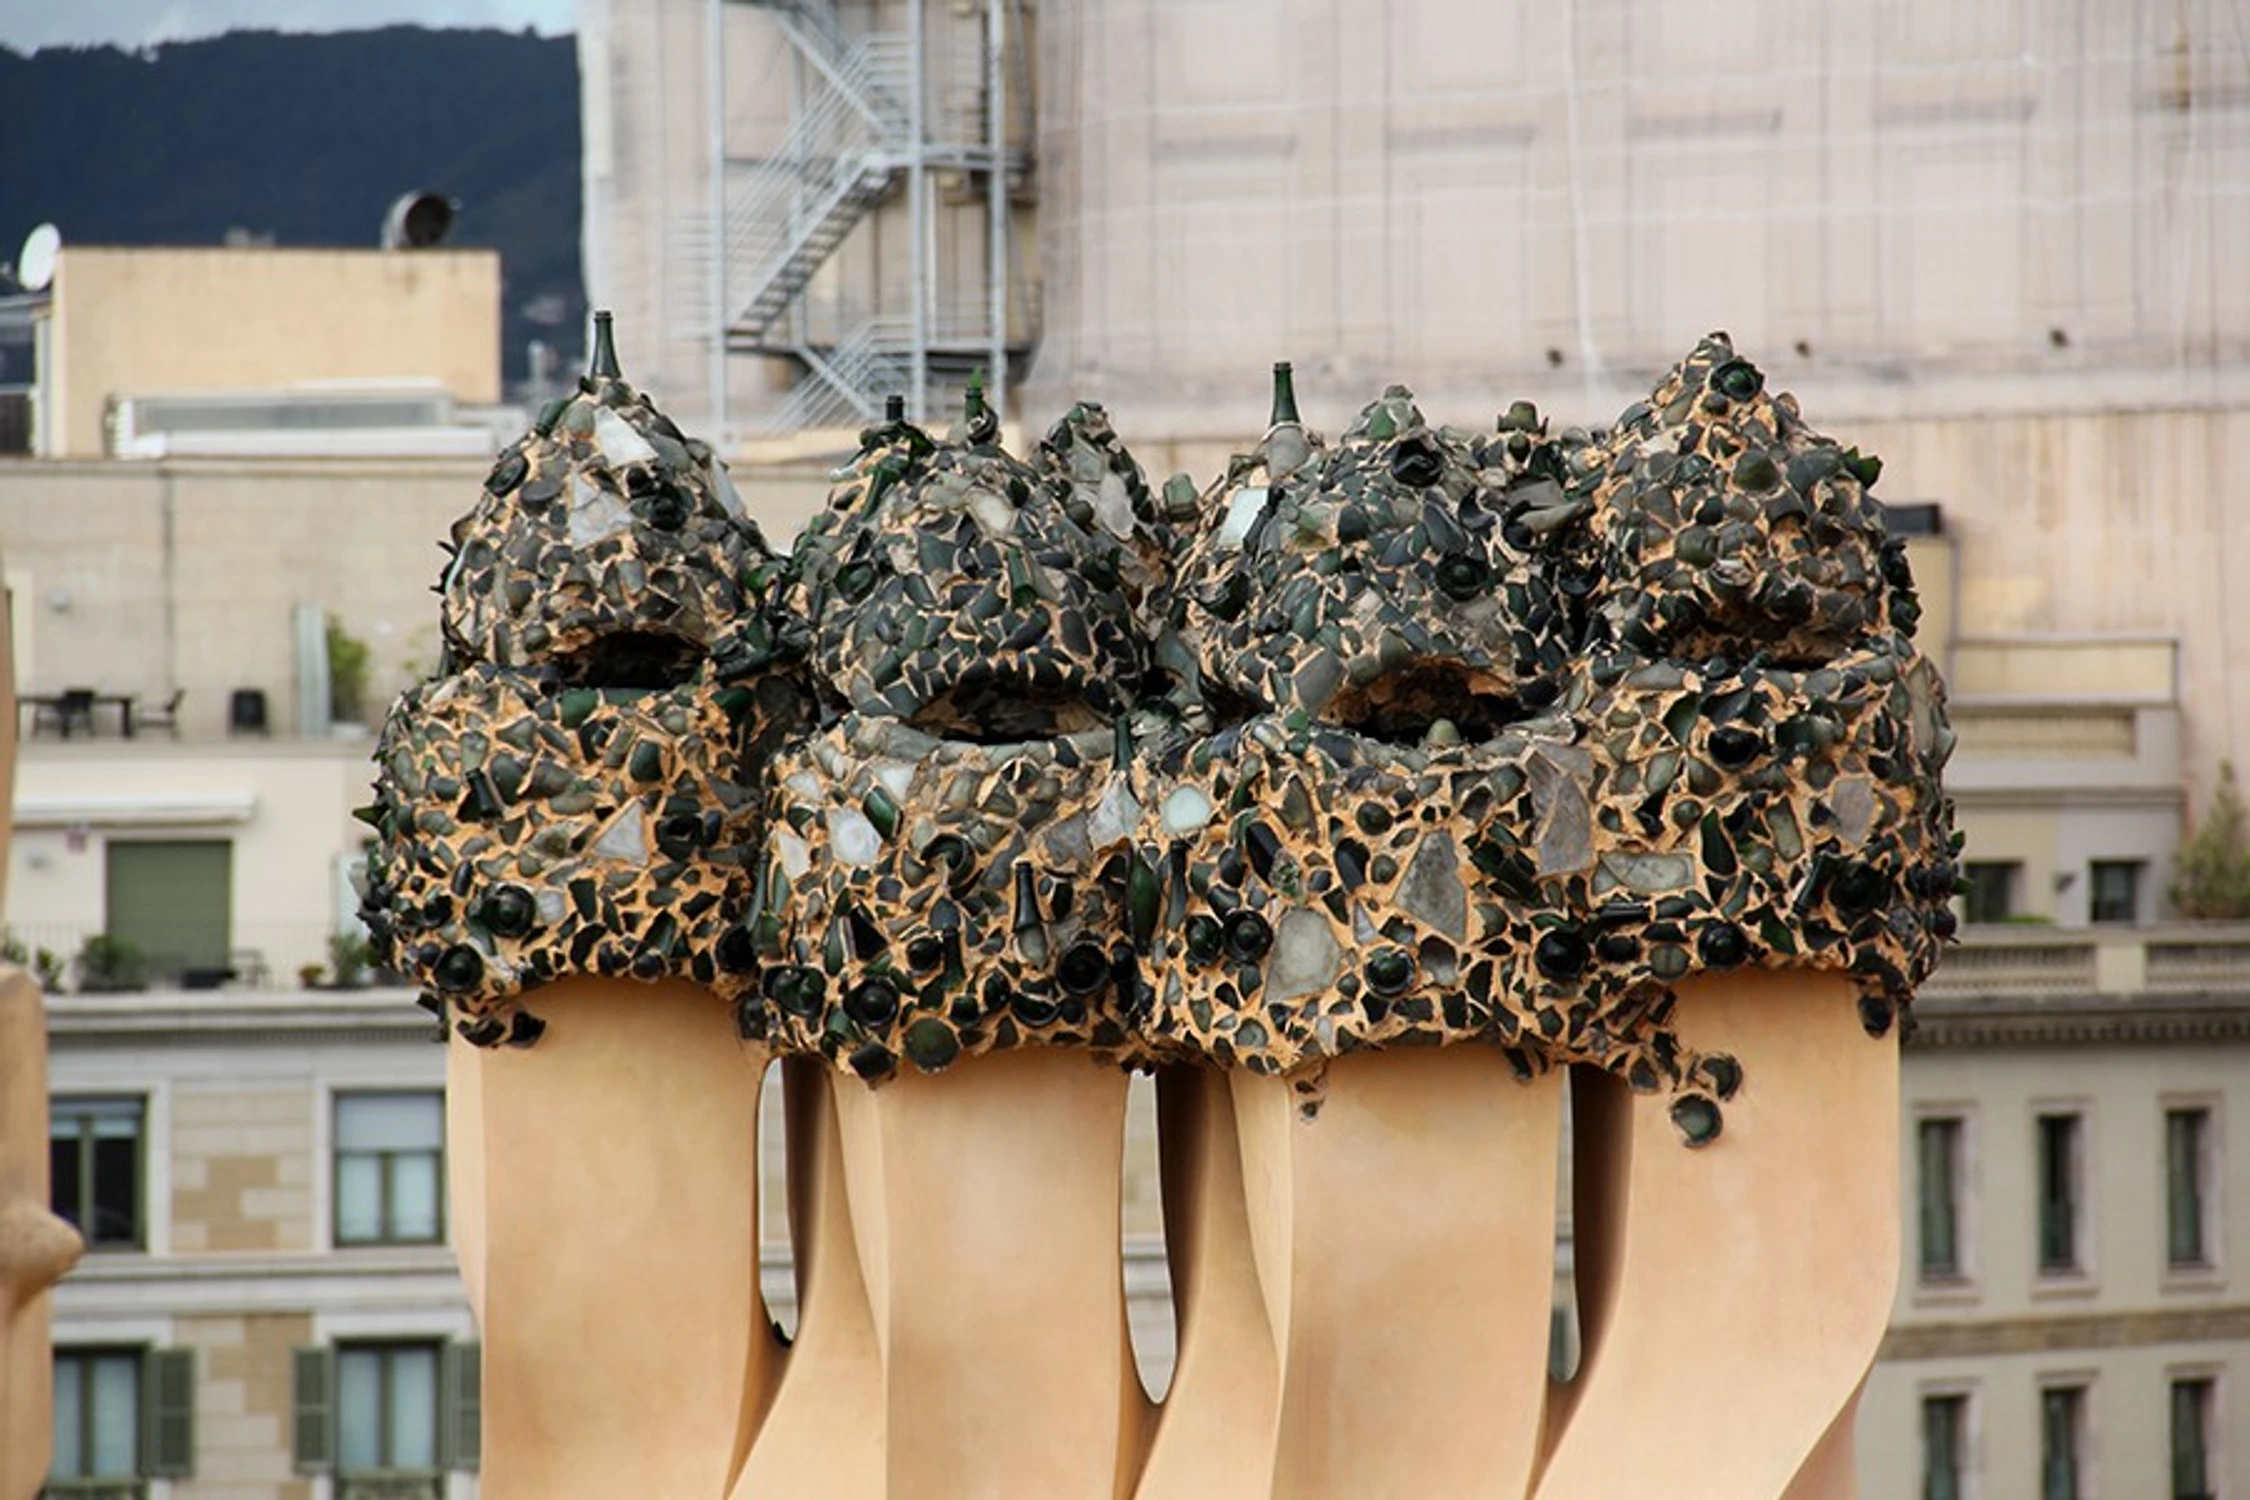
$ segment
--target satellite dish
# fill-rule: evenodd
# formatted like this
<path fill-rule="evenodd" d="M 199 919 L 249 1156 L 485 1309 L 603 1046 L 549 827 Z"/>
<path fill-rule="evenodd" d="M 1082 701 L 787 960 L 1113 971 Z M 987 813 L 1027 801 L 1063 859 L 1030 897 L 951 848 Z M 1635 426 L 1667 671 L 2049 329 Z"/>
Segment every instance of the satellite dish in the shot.
<path fill-rule="evenodd" d="M 451 228 L 456 208 L 453 200 L 425 190 L 403 194 L 390 206 L 382 226 L 381 244 L 384 249 L 417 249 L 434 247 L 442 241 Z"/>
<path fill-rule="evenodd" d="M 58 228 L 51 221 L 37 225 L 28 233 L 17 258 L 17 279 L 26 292 L 44 291 L 52 282 L 62 241 Z"/>

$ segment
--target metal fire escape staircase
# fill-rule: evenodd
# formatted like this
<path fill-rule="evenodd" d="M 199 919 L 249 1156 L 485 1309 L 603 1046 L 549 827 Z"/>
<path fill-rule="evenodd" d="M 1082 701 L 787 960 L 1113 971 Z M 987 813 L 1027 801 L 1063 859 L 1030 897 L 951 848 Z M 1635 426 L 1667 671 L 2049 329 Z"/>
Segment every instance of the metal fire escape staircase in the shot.
<path fill-rule="evenodd" d="M 727 321 L 723 336 L 729 352 L 789 356 L 805 373 L 783 401 L 758 423 L 771 432 L 854 423 L 878 417 L 888 396 L 901 395 L 918 411 L 933 369 L 950 369 L 950 343 L 969 351 L 992 342 L 990 323 L 1004 308 L 882 311 L 839 322 L 835 308 L 814 309 L 806 296 L 816 276 L 863 222 L 916 175 L 935 165 L 984 166 L 974 150 L 931 143 L 932 126 L 944 127 L 928 101 L 929 80 L 918 33 L 849 34 L 830 0 L 738 0 L 770 15 L 799 59 L 801 84 L 786 134 L 759 156 L 726 160 L 723 266 Z M 926 214 L 930 193 L 910 194 Z M 919 240 L 924 227 L 912 224 L 906 232 Z"/>

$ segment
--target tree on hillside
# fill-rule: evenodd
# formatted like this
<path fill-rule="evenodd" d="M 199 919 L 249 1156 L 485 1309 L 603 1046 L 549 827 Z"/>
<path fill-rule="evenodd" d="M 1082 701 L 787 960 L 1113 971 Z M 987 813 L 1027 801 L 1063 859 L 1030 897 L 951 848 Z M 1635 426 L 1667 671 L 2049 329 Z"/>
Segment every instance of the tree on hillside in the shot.
<path fill-rule="evenodd" d="M 2250 920 L 2250 815 L 2238 790 L 2231 762 L 2221 761 L 2219 781 L 2202 821 L 2179 851 L 2170 897 L 2180 916 L 2196 920 Z"/>

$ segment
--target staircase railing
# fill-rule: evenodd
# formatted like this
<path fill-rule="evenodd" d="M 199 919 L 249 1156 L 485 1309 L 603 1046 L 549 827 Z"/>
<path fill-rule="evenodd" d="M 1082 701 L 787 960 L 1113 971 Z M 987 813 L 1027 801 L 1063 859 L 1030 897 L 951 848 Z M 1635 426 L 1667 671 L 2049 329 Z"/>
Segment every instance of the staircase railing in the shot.
<path fill-rule="evenodd" d="M 902 318 L 867 319 L 826 350 L 803 344 L 794 350 L 809 372 L 761 425 L 775 433 L 874 420 L 889 395 L 906 394 L 911 381 L 911 322 Z"/>
<path fill-rule="evenodd" d="M 895 38 L 874 36 L 822 57 L 831 35 L 807 29 L 799 43 L 819 66 L 827 85 L 817 91 L 773 153 L 748 169 L 729 193 L 727 237 L 728 264 L 750 269 L 735 279 L 736 330 L 761 337 L 847 233 L 881 196 L 904 153 L 906 120 L 896 101 L 906 74 L 906 54 Z M 779 8 L 785 24 L 820 7 Z"/>

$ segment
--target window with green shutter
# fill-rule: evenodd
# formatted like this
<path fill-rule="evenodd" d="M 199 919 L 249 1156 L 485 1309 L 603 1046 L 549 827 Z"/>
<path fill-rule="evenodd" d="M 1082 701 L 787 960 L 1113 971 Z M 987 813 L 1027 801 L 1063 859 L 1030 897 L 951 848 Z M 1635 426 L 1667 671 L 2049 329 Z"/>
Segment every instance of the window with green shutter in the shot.
<path fill-rule="evenodd" d="M 2038 1268 L 2043 1272 L 2069 1272 L 2081 1269 L 2079 1240 L 2081 1149 L 2082 1120 L 2078 1114 L 2042 1114 L 2037 1118 L 2038 1228 Z"/>
<path fill-rule="evenodd" d="M 2145 863 L 2141 861 L 2097 861 L 2090 864 L 2090 921 L 2099 924 L 2129 924 L 2139 921 L 2139 895 Z"/>
<path fill-rule="evenodd" d="M 231 947 L 232 843 L 226 840 L 109 840 L 104 843 L 104 909 L 106 934 L 132 944 L 144 955 L 150 977 L 173 981 L 192 971 L 223 975 Z"/>
<path fill-rule="evenodd" d="M 182 1349 L 61 1349 L 56 1350 L 53 1363 L 53 1442 L 49 1481 L 43 1493 L 53 1497 L 119 1497 L 144 1493 L 144 1478 L 185 1478 L 194 1474 L 194 1352 Z"/>
<path fill-rule="evenodd" d="M 2167 1247 L 2169 1265 L 2176 1267 L 2195 1267 L 2209 1264 L 2205 1207 L 2210 1110 L 2202 1108 L 2179 1108 L 2166 1111 Z"/>
<path fill-rule="evenodd" d="M 477 1470 L 481 1460 L 481 1345 L 420 1340 L 350 1343 L 294 1351 L 294 1461 L 299 1473 L 333 1473 L 337 1500 L 441 1493 L 446 1469 Z"/>
<path fill-rule="evenodd" d="M 194 1406 L 195 1370 L 193 1350 L 150 1350 L 142 1366 L 143 1442 L 147 1473 L 153 1477 L 183 1478 L 193 1473 L 195 1436 Z"/>
<path fill-rule="evenodd" d="M 2171 1385 L 2171 1436 L 2172 1500 L 2214 1500 L 2210 1471 L 2210 1431 L 2213 1381 L 2207 1378 L 2175 1379 Z"/>
<path fill-rule="evenodd" d="M 2040 1500 L 2080 1500 L 2082 1428 L 2084 1417 L 2084 1388 L 2075 1386 L 2052 1386 L 2041 1391 L 2042 1456 Z"/>
<path fill-rule="evenodd" d="M 481 1467 L 481 1344 L 473 1342 L 446 1345 L 441 1398 L 443 1414 L 444 1460 L 447 1467 L 474 1472 Z"/>
<path fill-rule="evenodd" d="M 1966 1467 L 1967 1397 L 1955 1394 L 1925 1396 L 1922 1402 L 1923 1500 L 1963 1500 Z"/>
<path fill-rule="evenodd" d="M 2018 894 L 2023 866 L 2020 862 L 1967 862 L 1964 871 L 1969 888 L 1965 898 L 1965 919 L 1971 923 L 1996 923 L 2006 921 L 2016 914 Z"/>
<path fill-rule="evenodd" d="M 298 1473 L 326 1473 L 334 1465 L 334 1353 L 326 1347 L 305 1347 L 292 1351 L 293 1424 L 293 1464 Z"/>
<path fill-rule="evenodd" d="M 1918 1186 L 1919 1270 L 1924 1279 L 1944 1280 L 1962 1275 L 1959 1192 L 1963 1126 L 1959 1118 L 1925 1118 L 1918 1123 Z"/>

